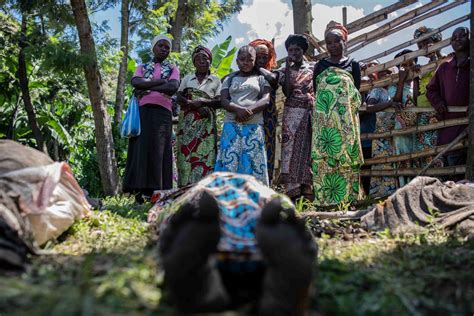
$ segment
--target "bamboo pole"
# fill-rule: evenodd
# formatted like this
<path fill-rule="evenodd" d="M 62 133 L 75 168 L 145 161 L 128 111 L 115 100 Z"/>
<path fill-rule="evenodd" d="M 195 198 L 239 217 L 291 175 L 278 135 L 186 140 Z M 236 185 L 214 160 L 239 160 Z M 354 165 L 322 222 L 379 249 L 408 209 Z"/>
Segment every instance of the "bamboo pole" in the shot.
<path fill-rule="evenodd" d="M 468 2 L 468 0 L 457 0 L 447 5 L 437 9 L 413 19 L 406 23 L 392 29 L 390 29 L 386 32 L 381 32 L 376 36 L 370 39 L 368 39 L 356 46 L 352 46 L 347 52 L 349 54 L 354 52 L 370 44 L 383 37 L 386 37 L 390 35 L 398 32 L 408 27 L 416 24 L 424 20 L 442 13 L 462 4 Z"/>
<path fill-rule="evenodd" d="M 447 0 L 433 0 L 422 6 L 414 9 L 373 30 L 349 40 L 347 43 L 347 47 L 352 47 L 358 43 L 365 42 L 381 35 L 388 31 L 393 29 L 398 26 L 439 6 L 449 1 Z"/>
<path fill-rule="evenodd" d="M 435 130 L 447 127 L 466 125 L 468 124 L 468 117 L 464 118 L 458 118 L 446 120 L 430 124 L 431 125 L 416 126 L 402 129 L 392 130 L 388 132 L 378 133 L 364 133 L 360 135 L 360 139 L 363 140 L 372 139 L 393 137 L 394 136 L 400 136 L 415 133 L 428 131 Z"/>
<path fill-rule="evenodd" d="M 456 146 L 463 138 L 467 136 L 468 132 L 468 128 L 465 128 L 462 133 L 461 133 L 450 143 L 446 145 L 444 149 L 437 154 L 429 164 L 422 169 L 418 175 L 419 176 L 423 175 L 432 165 L 436 159 L 438 159 L 448 151 L 457 149 Z M 467 146 L 467 142 L 466 140 L 466 144 Z"/>
<path fill-rule="evenodd" d="M 365 76 L 369 74 L 374 73 L 385 70 L 392 67 L 399 65 L 406 61 L 411 60 L 417 57 L 421 56 L 425 56 L 429 54 L 437 51 L 451 44 L 451 38 L 448 38 L 439 42 L 438 42 L 433 45 L 408 53 L 389 61 L 385 63 L 375 65 L 366 69 L 366 70 L 362 72 L 362 76 Z"/>
<path fill-rule="evenodd" d="M 360 175 L 366 177 L 388 177 L 409 176 L 416 177 L 422 169 L 420 168 L 406 168 L 402 169 L 387 169 L 383 170 L 365 169 L 360 170 Z M 465 164 L 460 166 L 434 168 L 428 169 L 425 174 L 428 176 L 443 176 L 460 174 L 464 174 L 466 172 L 466 168 Z"/>
<path fill-rule="evenodd" d="M 382 9 L 365 16 L 357 20 L 347 24 L 346 27 L 349 33 L 350 34 L 384 20 L 389 14 L 396 11 L 400 9 L 408 6 L 417 2 L 416 0 L 403 0 L 395 3 Z M 325 40 L 318 41 L 319 45 L 325 45 Z M 379 20 L 381 16 L 385 18 L 380 20 Z"/>
<path fill-rule="evenodd" d="M 435 111 L 435 109 L 431 107 L 410 107 L 412 108 L 407 108 L 402 111 L 406 112 L 425 113 L 427 113 Z M 451 106 L 453 107 L 448 107 L 447 110 L 450 113 L 466 113 L 468 109 L 467 107 L 459 106 Z M 377 112 L 387 112 L 392 113 L 397 111 L 396 109 L 392 108 L 387 108 L 385 109 Z M 359 112 L 366 112 L 367 110 L 367 106 L 363 106 L 359 108 Z"/>
<path fill-rule="evenodd" d="M 466 179 L 474 182 L 474 63 L 470 62 L 470 91 L 469 112 L 468 116 L 469 120 L 469 124 L 468 128 L 469 132 L 469 144 L 467 152 L 467 164 Z M 470 45 L 470 56 L 474 56 L 474 43 L 471 38 Z M 470 20 L 471 32 L 472 32 L 474 25 L 474 20 L 472 19 Z M 471 1 L 471 15 L 474 11 L 474 3 Z"/>
<path fill-rule="evenodd" d="M 397 83 L 399 79 L 397 74 L 393 74 L 389 77 L 372 82 L 366 82 L 361 85 L 360 92 L 364 92 L 369 90 L 375 87 L 384 87 L 393 84 Z M 422 66 L 419 72 L 415 75 L 421 76 L 434 70 L 440 65 L 444 62 L 450 60 L 450 57 L 446 57 L 441 59 L 434 61 Z M 413 79 L 414 75 L 411 71 L 408 76 L 407 80 Z"/>
<path fill-rule="evenodd" d="M 388 18 L 388 14 L 384 14 L 370 20 L 365 23 L 355 27 L 349 30 L 348 28 L 348 33 L 351 34 L 361 30 L 370 26 L 376 24 L 385 20 Z M 324 41 L 323 42 L 324 44 Z"/>
<path fill-rule="evenodd" d="M 424 40 L 430 37 L 435 34 L 443 31 L 451 27 L 470 19 L 470 14 L 467 14 L 452 21 L 440 27 L 435 29 L 431 32 L 424 34 L 418 38 L 407 41 L 388 50 L 367 58 L 360 60 L 362 62 L 366 63 L 375 59 L 387 56 L 391 54 L 404 48 L 408 47 Z"/>
<path fill-rule="evenodd" d="M 304 33 L 304 34 L 307 38 L 311 45 L 315 47 L 318 51 L 320 53 L 326 53 L 327 51 L 321 44 L 320 46 L 318 39 L 312 34 Z"/>
<path fill-rule="evenodd" d="M 407 154 L 404 154 L 387 157 L 379 157 L 367 159 L 364 160 L 364 165 L 374 165 L 392 163 L 421 158 L 423 157 L 434 156 L 440 153 L 442 154 L 446 152 L 445 150 L 450 145 L 448 144 L 431 148 L 420 151 Z M 447 150 L 455 150 L 465 148 L 467 145 L 467 139 L 456 144 Z"/>

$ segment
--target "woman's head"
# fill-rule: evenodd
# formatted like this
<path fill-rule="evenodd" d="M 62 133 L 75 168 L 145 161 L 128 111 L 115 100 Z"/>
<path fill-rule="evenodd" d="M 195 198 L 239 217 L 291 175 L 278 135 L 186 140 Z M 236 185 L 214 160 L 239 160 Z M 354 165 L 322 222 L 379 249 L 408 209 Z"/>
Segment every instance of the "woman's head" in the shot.
<path fill-rule="evenodd" d="M 212 60 L 212 52 L 207 48 L 203 46 L 199 45 L 194 49 L 194 50 L 192 54 L 192 60 L 197 72 L 201 73 L 205 73 L 209 72 L 210 67 Z"/>
<path fill-rule="evenodd" d="M 305 36 L 297 34 L 293 34 L 295 35 L 289 35 L 285 42 L 285 46 L 288 53 L 288 56 L 291 61 L 296 62 L 302 62 L 304 54 L 307 50 L 309 48 L 309 44 L 307 39 Z"/>
<path fill-rule="evenodd" d="M 241 72 L 248 73 L 252 72 L 253 69 L 255 64 L 256 56 L 256 52 L 255 48 L 249 45 L 247 45 L 242 47 L 238 50 L 237 57 L 237 64 Z"/>
<path fill-rule="evenodd" d="M 407 60 L 401 63 L 398 67 L 399 68 L 409 69 L 410 68 L 417 63 L 418 60 L 416 56 L 414 59 Z M 394 58 L 397 58 L 409 53 L 413 52 L 413 51 L 409 49 L 405 49 L 394 56 Z"/>
<path fill-rule="evenodd" d="M 422 40 L 417 43 L 418 49 L 422 49 L 430 47 L 436 43 L 441 41 L 442 39 L 442 34 L 438 32 Z M 415 30 L 414 35 L 414 39 L 417 39 L 426 34 L 435 31 L 431 28 L 427 28 L 426 26 L 422 26 Z M 433 52 L 425 56 L 429 58 L 430 58 L 438 52 Z"/>
<path fill-rule="evenodd" d="M 375 59 L 371 61 L 370 61 L 367 63 L 365 68 L 367 69 L 379 64 L 379 61 Z M 378 72 L 374 72 L 369 74 L 368 73 L 368 77 L 371 79 L 369 80 L 377 80 L 379 78 L 379 74 Z M 362 67 L 361 68 L 362 70 Z"/>
<path fill-rule="evenodd" d="M 336 57 L 343 56 L 344 51 L 346 47 L 346 44 L 348 36 L 348 31 L 343 25 L 333 21 L 332 21 L 326 26 L 325 37 L 325 41 L 328 52 L 331 57 Z"/>
<path fill-rule="evenodd" d="M 387 77 L 389 77 L 393 74 L 397 74 L 398 72 L 398 68 L 396 67 L 391 67 L 389 68 L 378 72 L 378 79 L 383 79 Z"/>
<path fill-rule="evenodd" d="M 169 55 L 171 47 L 171 41 L 167 36 L 161 35 L 157 35 L 152 41 L 151 49 L 155 59 L 158 61 L 162 61 L 166 59 Z"/>
<path fill-rule="evenodd" d="M 276 67 L 276 54 L 273 45 L 270 41 L 262 39 L 257 39 L 248 44 L 256 49 L 256 67 L 261 67 L 270 70 Z"/>

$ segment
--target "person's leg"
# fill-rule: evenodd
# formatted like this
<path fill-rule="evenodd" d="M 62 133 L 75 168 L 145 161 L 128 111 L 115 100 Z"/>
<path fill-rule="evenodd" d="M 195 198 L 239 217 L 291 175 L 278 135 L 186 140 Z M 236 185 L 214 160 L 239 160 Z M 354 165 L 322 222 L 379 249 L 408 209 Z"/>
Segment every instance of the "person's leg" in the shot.
<path fill-rule="evenodd" d="M 261 219 L 256 229 L 257 241 L 267 265 L 267 269 L 264 278 L 262 297 L 260 303 L 260 315 L 264 316 L 269 315 L 275 316 L 280 315 L 304 315 L 308 304 L 310 284 L 313 276 L 313 271 L 317 250 L 317 246 L 310 232 L 306 229 L 304 221 L 296 217 L 294 210 L 283 207 L 279 198 L 271 200 L 263 209 Z"/>
<path fill-rule="evenodd" d="M 168 225 L 160 236 L 160 250 L 162 262 L 165 272 L 165 286 L 170 292 L 170 296 L 179 311 L 192 313 L 216 311 L 222 310 L 228 303 L 228 296 L 222 284 L 218 270 L 210 260 L 210 255 L 216 251 L 217 244 L 220 238 L 219 215 L 219 210 L 216 200 L 209 193 L 204 192 L 197 206 L 187 203 L 182 206 L 178 212 L 171 217 Z"/>

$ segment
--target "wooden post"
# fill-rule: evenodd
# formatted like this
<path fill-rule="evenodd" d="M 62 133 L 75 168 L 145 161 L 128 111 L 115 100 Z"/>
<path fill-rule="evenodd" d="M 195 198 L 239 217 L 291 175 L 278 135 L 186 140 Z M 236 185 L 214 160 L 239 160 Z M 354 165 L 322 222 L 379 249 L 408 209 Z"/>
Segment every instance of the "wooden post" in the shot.
<path fill-rule="evenodd" d="M 474 64 L 471 60 L 470 67 L 470 93 L 469 116 L 468 135 L 469 133 L 468 149 L 466 169 L 466 179 L 472 181 L 474 180 Z M 474 56 L 474 44 L 471 38 L 470 45 L 470 56 Z M 474 23 L 471 17 L 471 33 L 474 28 Z M 471 2 L 471 16 L 474 8 L 473 2 Z"/>
<path fill-rule="evenodd" d="M 347 7 L 343 7 L 342 10 L 343 25 L 346 26 L 347 24 Z"/>

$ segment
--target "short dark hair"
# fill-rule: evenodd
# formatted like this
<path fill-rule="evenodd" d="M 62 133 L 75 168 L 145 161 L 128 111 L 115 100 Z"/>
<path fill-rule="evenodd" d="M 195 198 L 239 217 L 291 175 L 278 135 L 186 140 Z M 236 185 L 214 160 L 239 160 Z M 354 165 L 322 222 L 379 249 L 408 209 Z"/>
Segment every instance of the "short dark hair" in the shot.
<path fill-rule="evenodd" d="M 291 34 L 293 35 L 289 35 L 285 42 L 285 47 L 287 51 L 289 47 L 289 46 L 294 44 L 298 46 L 305 52 L 306 52 L 309 47 L 309 43 L 307 39 L 304 35 L 298 34 Z"/>
<path fill-rule="evenodd" d="M 237 56 L 241 55 L 243 53 L 247 53 L 256 56 L 256 51 L 254 47 L 249 45 L 245 45 L 245 46 L 240 47 L 237 53 Z"/>
<path fill-rule="evenodd" d="M 412 50 L 408 49 L 404 49 L 404 50 L 398 53 L 393 57 L 396 58 L 397 58 L 406 54 L 413 52 Z M 413 59 L 416 64 L 418 62 L 418 58 L 416 57 Z"/>

